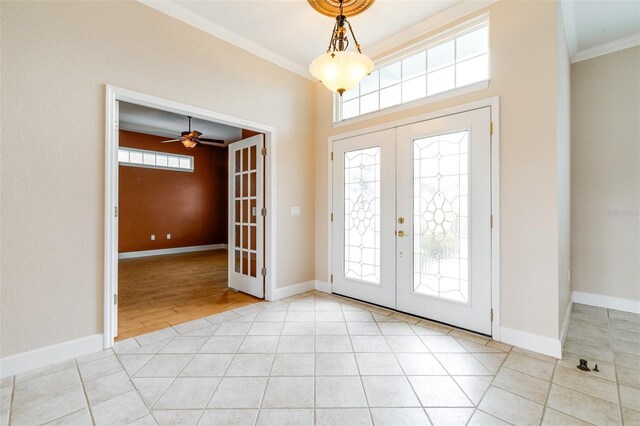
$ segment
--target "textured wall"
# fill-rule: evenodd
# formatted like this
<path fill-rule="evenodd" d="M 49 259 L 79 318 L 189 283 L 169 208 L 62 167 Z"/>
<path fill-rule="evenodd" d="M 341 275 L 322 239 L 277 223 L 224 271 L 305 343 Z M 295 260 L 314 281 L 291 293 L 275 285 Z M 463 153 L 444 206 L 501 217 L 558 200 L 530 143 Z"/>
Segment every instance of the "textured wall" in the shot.
<path fill-rule="evenodd" d="M 203 146 L 188 151 L 181 143 L 161 144 L 166 138 L 125 131 L 120 131 L 119 142 L 121 147 L 127 147 L 194 156 L 194 172 L 186 172 L 119 165 L 119 234 L 118 238 L 119 252 L 124 252 L 227 243 L 228 186 L 227 161 L 227 149 Z M 156 239 L 152 241 L 150 235 L 155 234 Z M 166 234 L 171 234 L 171 239 L 166 238 Z"/>
<path fill-rule="evenodd" d="M 572 281 L 575 291 L 635 300 L 640 302 L 640 53 L 640 46 L 572 64 Z"/>
<path fill-rule="evenodd" d="M 556 2 L 501 1 L 477 13 L 490 12 L 491 81 L 488 88 L 480 91 L 336 128 L 331 125 L 332 115 L 331 94 L 321 84 L 317 84 L 316 155 L 316 279 L 327 280 L 328 257 L 327 182 L 328 164 L 327 137 L 339 134 L 495 96 L 500 98 L 500 222 L 501 254 L 500 274 L 501 284 L 500 294 L 501 326 L 554 338 L 558 338 L 558 291 L 559 259 L 558 222 L 559 218 L 558 195 L 558 154 L 557 133 Z M 466 21 L 468 17 L 451 24 L 451 26 Z"/>
<path fill-rule="evenodd" d="M 277 250 L 276 286 L 282 287 L 314 279 L 313 154 L 313 83 L 192 27 L 134 1 L 48 2 L 2 2 L 0 6 L 0 59 L 2 114 L 0 123 L 2 144 L 1 173 L 1 313 L 2 357 L 103 332 L 105 83 L 273 126 L 277 129 L 276 161 L 278 166 L 275 175 L 278 235 Z M 292 218 L 287 215 L 290 206 L 302 206 L 302 215 Z"/>

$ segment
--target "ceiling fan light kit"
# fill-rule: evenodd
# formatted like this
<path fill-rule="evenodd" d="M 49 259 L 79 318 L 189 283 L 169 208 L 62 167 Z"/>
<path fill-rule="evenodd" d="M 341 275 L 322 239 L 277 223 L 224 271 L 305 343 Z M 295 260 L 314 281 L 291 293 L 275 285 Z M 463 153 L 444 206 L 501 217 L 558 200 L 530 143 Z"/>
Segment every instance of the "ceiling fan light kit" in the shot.
<path fill-rule="evenodd" d="M 181 136 L 180 138 L 162 141 L 161 143 L 181 142 L 185 148 L 192 149 L 199 145 L 207 145 L 219 147 L 225 147 L 228 145 L 224 142 L 226 141 L 201 138 L 202 133 L 196 130 L 191 130 L 191 116 L 187 116 L 189 123 L 189 130 L 181 132 Z"/>
<path fill-rule="evenodd" d="M 350 23 L 347 19 L 347 15 L 352 16 L 362 12 L 372 4 L 374 0 L 321 0 L 307 0 L 313 8 L 324 15 L 337 17 L 327 51 L 313 60 L 309 67 L 309 72 L 329 89 L 341 95 L 354 87 L 374 69 L 373 61 L 361 52 L 361 47 L 356 38 Z M 347 51 L 349 44 L 349 33 L 357 51 Z"/>

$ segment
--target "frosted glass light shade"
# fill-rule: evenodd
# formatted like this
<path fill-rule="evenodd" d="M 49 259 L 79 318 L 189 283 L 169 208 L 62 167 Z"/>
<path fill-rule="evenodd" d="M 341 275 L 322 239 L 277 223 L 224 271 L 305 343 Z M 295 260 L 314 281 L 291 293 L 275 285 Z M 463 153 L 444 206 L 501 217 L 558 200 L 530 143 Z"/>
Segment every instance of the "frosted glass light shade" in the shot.
<path fill-rule="evenodd" d="M 312 61 L 309 67 L 310 73 L 324 84 L 329 89 L 340 94 L 353 88 L 365 77 L 373 70 L 374 65 L 370 58 L 363 54 L 351 51 L 335 51 L 333 58 L 331 53 L 322 54 Z"/>

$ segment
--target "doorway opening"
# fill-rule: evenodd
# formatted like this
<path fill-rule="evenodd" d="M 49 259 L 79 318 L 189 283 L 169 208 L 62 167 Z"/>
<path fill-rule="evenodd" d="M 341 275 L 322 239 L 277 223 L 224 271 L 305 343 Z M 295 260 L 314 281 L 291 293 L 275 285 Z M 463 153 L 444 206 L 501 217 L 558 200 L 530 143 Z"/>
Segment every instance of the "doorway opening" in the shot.
<path fill-rule="evenodd" d="M 105 348 L 111 347 L 115 341 L 174 326 L 271 298 L 273 278 L 271 273 L 274 256 L 270 249 L 274 243 L 272 206 L 271 151 L 275 141 L 274 128 L 125 90 L 107 86 L 107 127 L 105 275 Z"/>

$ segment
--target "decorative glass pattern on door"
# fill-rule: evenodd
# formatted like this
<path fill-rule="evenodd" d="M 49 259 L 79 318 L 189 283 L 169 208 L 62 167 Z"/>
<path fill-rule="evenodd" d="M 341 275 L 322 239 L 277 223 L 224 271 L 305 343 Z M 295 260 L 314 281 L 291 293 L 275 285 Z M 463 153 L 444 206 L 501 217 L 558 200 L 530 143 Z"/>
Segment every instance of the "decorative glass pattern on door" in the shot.
<path fill-rule="evenodd" d="M 414 140 L 413 146 L 414 212 L 413 236 L 414 240 L 414 292 L 464 303 L 469 302 L 469 208 L 468 131 L 453 133 Z"/>
<path fill-rule="evenodd" d="M 345 152 L 344 157 L 344 277 L 380 284 L 380 176 L 381 172 L 380 161 L 380 146 Z"/>
<path fill-rule="evenodd" d="M 252 277 L 257 277 L 256 257 L 257 253 L 256 241 L 257 233 L 257 217 L 258 213 L 257 198 L 257 164 L 258 158 L 256 145 L 235 151 L 234 190 L 234 231 L 235 236 L 234 247 L 235 272 Z"/>

